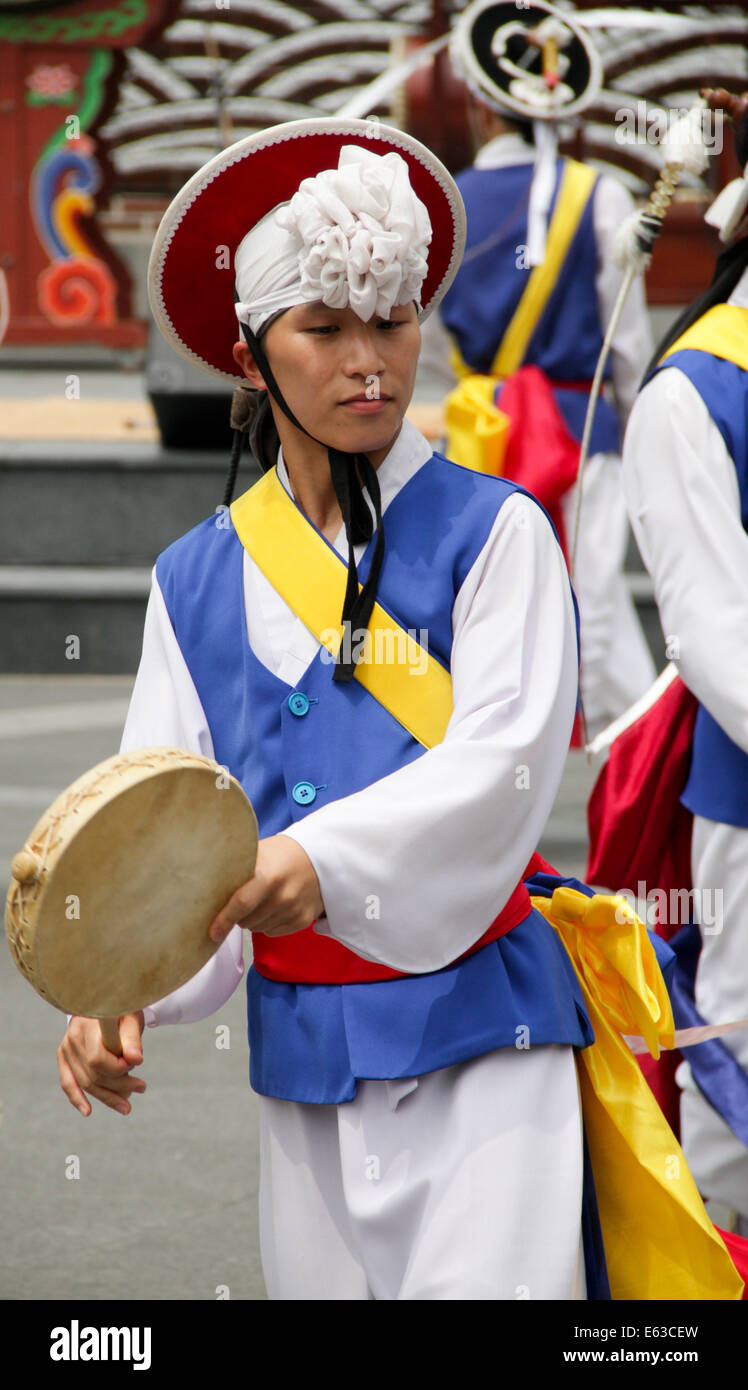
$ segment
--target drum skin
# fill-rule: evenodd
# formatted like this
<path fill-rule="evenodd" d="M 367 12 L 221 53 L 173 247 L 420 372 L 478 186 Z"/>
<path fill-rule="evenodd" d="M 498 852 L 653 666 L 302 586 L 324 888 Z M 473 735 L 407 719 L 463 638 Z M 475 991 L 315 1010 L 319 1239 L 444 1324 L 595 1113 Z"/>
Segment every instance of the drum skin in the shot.
<path fill-rule="evenodd" d="M 211 958 L 218 946 L 206 935 L 211 921 L 237 888 L 253 876 L 257 847 L 257 823 L 252 807 L 239 784 L 215 761 L 174 748 L 152 748 L 109 758 L 78 778 L 47 810 L 10 866 L 13 876 L 6 903 L 6 931 L 11 952 L 21 972 L 43 998 L 66 1013 L 98 1018 L 112 1018 L 147 1007 L 185 983 Z"/>

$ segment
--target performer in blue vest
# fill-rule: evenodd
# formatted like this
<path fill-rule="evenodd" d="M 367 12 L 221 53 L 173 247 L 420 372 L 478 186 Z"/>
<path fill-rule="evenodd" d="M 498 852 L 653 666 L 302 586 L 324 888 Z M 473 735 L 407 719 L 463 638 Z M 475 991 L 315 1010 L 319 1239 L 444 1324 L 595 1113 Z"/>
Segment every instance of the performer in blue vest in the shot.
<path fill-rule="evenodd" d="M 631 522 L 653 582 L 664 633 L 684 683 L 698 700 L 689 771 L 681 802 L 692 814 L 691 863 L 695 910 L 702 929 L 694 998 L 699 1015 L 712 1025 L 748 1017 L 748 645 L 748 209 L 748 176 L 725 188 L 707 215 L 725 243 L 710 288 L 679 318 L 657 350 L 631 414 L 624 449 L 624 485 Z M 737 1076 L 718 1057 L 724 1047 L 748 1074 L 748 1028 L 717 1040 L 699 1066 L 685 1061 L 678 1070 L 683 1147 L 703 1195 L 730 1208 L 732 1229 L 748 1236 L 747 1075 Z M 748 100 L 720 95 L 737 120 L 736 149 L 741 166 L 748 166 Z"/>
<path fill-rule="evenodd" d="M 533 906 L 524 880 L 561 778 L 577 698 L 578 650 L 574 598 L 559 543 L 540 505 L 514 483 L 460 467 L 436 453 L 405 417 L 414 385 L 422 321 L 446 291 L 462 253 L 465 212 L 446 169 L 417 140 L 373 122 L 317 117 L 262 131 L 222 152 L 190 180 L 166 213 L 150 259 L 151 302 L 163 332 L 190 358 L 251 390 L 252 434 L 264 477 L 158 557 L 123 749 L 169 743 L 215 756 L 241 781 L 256 808 L 260 838 L 255 876 L 232 896 L 210 928 L 219 950 L 195 979 L 151 1008 L 121 1020 L 122 1059 L 103 1051 L 98 1022 L 73 1018 L 58 1053 L 62 1088 L 83 1115 L 92 1111 L 86 1093 L 124 1114 L 144 1084 L 137 1076 L 143 1027 L 201 1019 L 221 1006 L 243 978 L 245 931 L 252 931 L 253 961 L 247 975 L 250 1080 L 259 1097 L 261 1136 L 260 1226 L 263 1270 L 271 1299 L 578 1299 L 610 1296 L 575 1059 L 593 1045 L 590 1001 L 571 961 L 592 902 L 595 950 L 618 1026 L 656 1038 L 671 1022 L 662 976 L 642 928 L 584 890 L 555 890 L 557 875 L 535 874 Z M 673 1286 L 672 1249 L 686 1222 L 696 1242 L 685 1263 L 687 1288 L 706 1265 L 708 1286 L 735 1298 L 743 1286 L 682 1174 L 668 1216 L 644 1230 L 646 1297 Z M 608 1103 L 629 1114 L 630 1075 L 647 1090 L 622 1038 L 610 1036 L 613 1061 L 601 1063 Z M 606 1183 L 622 1269 L 631 1243 L 627 1179 Z M 566 916 L 559 931 L 541 902 L 559 891 Z M 643 1286 L 637 1242 L 632 1284 L 624 1271 L 620 1297 Z M 610 1147 L 603 1105 L 595 1108 L 602 1157 Z M 631 965 L 625 988 L 613 962 Z"/>
<path fill-rule="evenodd" d="M 526 6 L 477 0 L 461 14 L 451 43 L 452 64 L 467 84 L 469 113 L 478 150 L 474 164 L 456 177 L 467 213 L 467 253 L 439 310 L 446 333 L 440 350 L 434 319 L 425 333 L 431 366 L 451 356 L 451 369 L 461 379 L 469 372 L 495 378 L 497 406 L 513 420 L 501 472 L 529 487 L 547 507 L 570 557 L 573 536 L 578 456 L 591 382 L 622 277 L 611 256 L 615 234 L 634 204 L 623 185 L 557 153 L 556 122 L 575 118 L 598 95 L 602 66 L 593 44 L 570 12 L 543 2 Z M 642 282 L 637 279 L 624 306 L 593 422 L 574 585 L 580 608 L 582 647 L 582 693 L 588 730 L 600 729 L 644 692 L 654 678 L 654 667 L 623 576 L 628 529 L 620 476 L 621 422 L 626 419 L 652 346 Z M 447 401 L 448 452 L 460 462 L 471 463 L 470 442 L 462 453 L 449 421 L 462 416 L 465 382 Z"/>
<path fill-rule="evenodd" d="M 465 229 L 460 197 L 445 168 L 416 140 L 373 123 L 316 118 L 260 133 L 219 155 L 176 199 L 155 244 L 150 277 L 157 319 L 183 351 L 272 398 L 253 434 L 274 493 L 266 534 L 280 535 L 289 511 L 345 590 L 345 640 L 336 659 L 297 611 L 311 583 L 291 542 L 269 561 L 253 554 L 253 523 L 237 504 L 208 518 L 158 558 L 123 748 L 166 743 L 212 754 L 241 780 L 258 814 L 261 838 L 256 875 L 220 918 L 225 944 L 193 982 L 145 1014 L 147 1025 L 198 1019 L 220 1007 L 243 975 L 244 926 L 254 932 L 254 962 L 247 976 L 251 1082 L 261 1098 L 261 1235 L 263 1268 L 270 1298 L 518 1298 L 585 1298 L 582 1125 L 574 1052 L 593 1037 L 570 959 L 521 883 L 559 785 L 576 704 L 577 642 L 572 594 L 558 542 L 542 509 L 514 485 L 462 469 L 436 454 L 404 416 L 412 394 L 420 343 L 419 320 L 439 302 L 459 262 Z M 405 713 L 374 698 L 355 676 L 375 599 L 401 630 L 410 697 Z M 420 726 L 452 676 L 444 738 L 426 751 Z M 130 1076 L 97 1096 L 126 1110 L 140 1084 Z M 234 274 L 216 268 L 222 244 L 230 247 Z"/>

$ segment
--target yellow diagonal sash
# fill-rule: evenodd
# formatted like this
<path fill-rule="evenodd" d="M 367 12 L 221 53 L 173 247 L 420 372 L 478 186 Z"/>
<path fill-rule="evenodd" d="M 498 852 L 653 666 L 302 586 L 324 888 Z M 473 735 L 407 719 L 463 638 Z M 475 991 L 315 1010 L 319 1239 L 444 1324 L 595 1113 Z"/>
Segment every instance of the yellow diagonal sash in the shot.
<path fill-rule="evenodd" d="M 748 308 L 726 304 L 714 306 L 709 310 L 678 338 L 663 357 L 661 363 L 676 352 L 687 349 L 704 351 L 724 360 L 732 361 L 744 370 L 748 370 Z"/>
<path fill-rule="evenodd" d="M 572 240 L 576 232 L 597 176 L 594 170 L 574 160 L 568 160 L 565 165 L 561 185 L 549 226 L 543 263 L 533 268 L 515 313 L 503 337 L 491 369 L 491 374 L 503 378 L 517 370 L 523 361 L 527 347 L 541 315 L 556 284 Z"/>
<path fill-rule="evenodd" d="M 567 160 L 548 229 L 543 263 L 533 268 L 521 297 L 500 344 L 490 370 L 490 375 L 503 378 L 517 370 L 522 363 L 528 344 L 557 281 L 570 246 L 592 191 L 597 176 L 593 170 L 575 160 Z M 458 377 L 470 375 L 472 370 L 464 361 L 456 345 L 453 349 L 452 364 Z"/>
<path fill-rule="evenodd" d="M 343 631 L 340 619 L 347 583 L 347 565 L 297 507 L 272 469 L 231 505 L 231 518 L 243 546 L 283 599 L 313 635 L 332 655 L 337 655 Z M 426 749 L 442 741 L 452 710 L 452 686 L 449 672 L 377 602 L 368 625 L 368 637 L 354 668 L 355 677 Z"/>

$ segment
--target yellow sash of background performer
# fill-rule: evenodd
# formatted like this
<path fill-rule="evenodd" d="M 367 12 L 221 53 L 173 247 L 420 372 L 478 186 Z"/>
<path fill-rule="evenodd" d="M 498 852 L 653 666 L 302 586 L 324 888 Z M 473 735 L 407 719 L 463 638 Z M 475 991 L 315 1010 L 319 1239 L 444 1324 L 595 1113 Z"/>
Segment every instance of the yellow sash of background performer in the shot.
<path fill-rule="evenodd" d="M 577 1053 L 585 1126 L 592 1161 L 612 1296 L 617 1299 L 740 1299 L 743 1285 L 720 1238 L 705 1211 L 680 1148 L 621 1033 L 643 1036 L 656 1057 L 661 1045 L 673 1046 L 673 1019 L 667 992 L 647 931 L 623 898 L 596 895 L 591 898 L 564 887 L 556 890 L 551 899 L 533 898 L 533 903 L 557 931 L 576 969 L 595 1033 L 595 1044 Z M 330 651 L 336 650 L 343 629 L 338 621 L 347 582 L 347 566 L 293 502 L 273 469 L 231 505 L 231 516 L 241 542 L 268 580 L 309 630 Z M 354 675 L 426 749 L 443 739 L 452 710 L 452 681 L 446 669 L 430 658 L 424 674 L 412 674 L 413 660 L 357 662 Z M 377 603 L 371 622 L 378 631 L 400 637 L 400 651 L 423 651 Z"/>
<path fill-rule="evenodd" d="M 567 160 L 547 235 L 544 262 L 532 269 L 518 305 L 503 337 L 488 375 L 472 373 L 462 358 L 455 343 L 451 363 L 460 380 L 444 401 L 447 433 L 446 455 L 459 464 L 492 474 L 501 474 L 510 420 L 493 402 L 497 386 L 521 366 L 530 340 L 559 276 L 566 256 L 592 191 L 597 176 L 594 171 L 573 160 Z"/>
<path fill-rule="evenodd" d="M 748 372 L 748 309 L 736 305 L 720 304 L 712 307 L 677 339 L 660 360 L 663 364 L 672 354 L 682 350 L 700 350 L 722 359 L 731 361 Z"/>

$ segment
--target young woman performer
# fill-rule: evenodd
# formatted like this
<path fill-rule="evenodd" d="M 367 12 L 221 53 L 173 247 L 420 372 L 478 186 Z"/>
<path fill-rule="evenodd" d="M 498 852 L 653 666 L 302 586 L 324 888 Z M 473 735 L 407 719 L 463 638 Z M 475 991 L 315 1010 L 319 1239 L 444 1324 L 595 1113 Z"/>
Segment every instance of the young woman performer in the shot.
<path fill-rule="evenodd" d="M 448 172 L 416 140 L 373 123 L 320 119 L 274 128 L 228 149 L 191 180 L 165 217 L 151 260 L 156 317 L 180 348 L 226 376 L 240 370 L 265 402 L 252 437 L 267 474 L 230 509 L 209 518 L 158 558 L 123 748 L 170 743 L 213 755 L 241 780 L 257 812 L 261 837 L 256 875 L 228 903 L 213 925 L 225 942 L 199 977 L 152 1009 L 122 1021 L 124 1061 L 102 1051 L 96 1023 L 73 1019 L 59 1053 L 62 1087 L 84 1115 L 91 1111 L 83 1091 L 126 1114 L 143 1083 L 128 1070 L 141 1059 L 141 1026 L 199 1019 L 221 1006 L 241 978 L 244 928 L 255 932 L 248 995 L 252 1086 L 261 1094 L 261 1241 L 264 1275 L 271 1298 L 584 1298 L 582 1239 L 583 1141 L 574 1050 L 591 1042 L 591 1029 L 569 959 L 552 929 L 531 906 L 522 878 L 557 791 L 577 702 L 577 650 L 574 607 L 561 549 L 541 507 L 510 483 L 457 467 L 436 454 L 405 417 L 413 389 L 422 320 L 443 295 L 460 260 L 463 206 Z M 344 637 L 335 661 L 329 634 L 342 620 Z M 220 258 L 229 246 L 236 292 Z"/>

